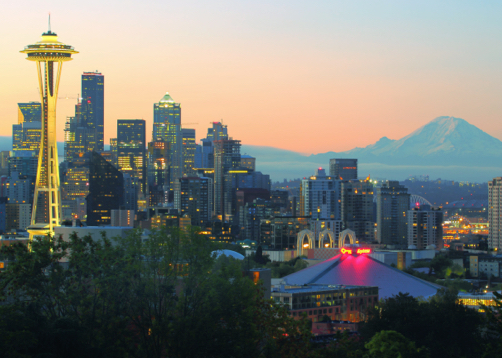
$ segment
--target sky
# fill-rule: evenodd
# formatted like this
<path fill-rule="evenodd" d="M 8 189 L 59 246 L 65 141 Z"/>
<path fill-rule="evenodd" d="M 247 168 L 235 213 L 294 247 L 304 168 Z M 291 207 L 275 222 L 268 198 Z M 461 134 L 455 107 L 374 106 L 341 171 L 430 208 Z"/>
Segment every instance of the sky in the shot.
<path fill-rule="evenodd" d="M 47 29 L 47 16 L 51 13 L 52 30 L 59 35 L 59 40 L 74 47 L 79 52 L 72 61 L 64 64 L 59 92 L 60 98 L 57 109 L 58 140 L 62 141 L 65 118 L 73 115 L 82 72 L 99 70 L 105 77 L 105 144 L 116 135 L 116 119 L 146 119 L 148 139 L 152 137 L 153 103 L 160 101 L 166 91 L 182 106 L 182 124 L 187 128 L 195 128 L 198 139 L 205 137 L 210 122 L 222 120 L 228 127 L 229 135 L 245 144 L 277 147 L 307 154 L 346 150 L 371 144 L 384 136 L 397 140 L 439 116 L 452 116 L 462 118 L 497 138 L 502 139 L 502 20 L 502 1 L 386 1 L 286 0 L 140 1 L 119 0 L 77 2 L 73 1 L 18 1 L 3 3 L 0 18 L 0 135 L 12 135 L 12 124 L 17 123 L 17 102 L 39 101 L 36 66 L 19 53 L 26 45 L 36 42 Z"/>

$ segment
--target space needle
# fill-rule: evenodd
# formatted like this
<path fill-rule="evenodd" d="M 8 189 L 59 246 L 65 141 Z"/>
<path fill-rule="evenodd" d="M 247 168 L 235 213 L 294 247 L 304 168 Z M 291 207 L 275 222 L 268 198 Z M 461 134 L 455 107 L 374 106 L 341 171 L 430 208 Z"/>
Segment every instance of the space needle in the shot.
<path fill-rule="evenodd" d="M 72 60 L 71 55 L 78 53 L 72 46 L 59 42 L 57 34 L 51 31 L 49 18 L 49 28 L 47 32 L 42 34 L 41 41 L 28 45 L 20 53 L 27 53 L 27 59 L 36 62 L 42 107 L 42 127 L 33 205 L 30 225 L 27 229 L 30 235 L 30 241 L 36 236 L 54 235 L 54 227 L 60 226 L 62 214 L 58 156 L 56 138 L 56 107 L 62 67 L 63 62 Z"/>

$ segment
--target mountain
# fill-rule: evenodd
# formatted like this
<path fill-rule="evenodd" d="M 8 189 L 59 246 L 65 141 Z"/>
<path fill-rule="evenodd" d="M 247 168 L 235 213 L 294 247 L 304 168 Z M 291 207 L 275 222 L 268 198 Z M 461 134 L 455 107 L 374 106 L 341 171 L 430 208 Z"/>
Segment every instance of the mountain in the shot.
<path fill-rule="evenodd" d="M 360 163 L 374 163 L 411 165 L 462 165 L 491 166 L 502 157 L 502 142 L 464 120 L 460 118 L 450 117 L 438 117 L 410 134 L 398 140 L 392 140 L 384 137 L 375 143 L 364 148 L 356 148 L 343 152 L 331 152 L 313 155 L 308 157 L 317 162 L 328 160 L 335 157 L 344 158 L 358 158 Z"/>
<path fill-rule="evenodd" d="M 481 182 L 485 182 L 496 176 L 502 175 L 502 142 L 461 118 L 443 116 L 435 119 L 406 136 L 398 140 L 383 137 L 375 143 L 362 148 L 357 147 L 348 151 L 320 153 L 307 156 L 294 152 L 265 147 L 243 146 L 249 154 L 257 157 L 257 169 L 266 173 L 270 173 L 274 180 L 285 178 L 294 178 L 312 175 L 318 166 L 327 167 L 331 158 L 357 158 L 359 165 L 359 177 L 370 175 L 376 177 L 394 179 L 404 179 L 411 175 L 424 174 L 429 175 L 434 179 L 438 177 Z"/>

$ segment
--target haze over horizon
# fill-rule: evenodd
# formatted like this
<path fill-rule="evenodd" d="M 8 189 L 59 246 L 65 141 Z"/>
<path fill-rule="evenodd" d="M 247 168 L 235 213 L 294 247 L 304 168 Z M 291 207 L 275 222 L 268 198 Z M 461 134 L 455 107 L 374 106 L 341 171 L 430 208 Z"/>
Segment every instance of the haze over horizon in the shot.
<path fill-rule="evenodd" d="M 308 3 L 298 1 L 256 2 L 251 3 L 226 0 L 207 2 L 192 1 L 167 3 L 120 1 L 99 2 L 92 0 L 84 7 L 58 0 L 41 3 L 30 0 L 5 4 L 0 28 L 6 36 L 1 37 L 3 70 L 0 74 L 0 100 L 1 132 L 9 136 L 17 119 L 17 102 L 39 101 L 35 68 L 19 52 L 26 44 L 34 43 L 47 28 L 47 12 L 51 12 L 52 28 L 62 42 L 72 45 L 79 52 L 70 63 L 64 65 L 60 90 L 61 97 L 76 97 L 80 90 L 81 72 L 98 70 L 105 75 L 105 142 L 115 135 L 117 118 L 144 118 L 147 122 L 147 135 L 151 136 L 153 106 L 167 90 L 182 107 L 182 123 L 197 129 L 197 139 L 205 136 L 209 122 L 221 120 L 228 125 L 230 135 L 244 144 L 281 148 L 304 153 L 338 152 L 366 146 L 385 136 L 397 140 L 442 114 L 460 117 L 497 138 L 502 138 L 502 104 L 498 97 L 502 90 L 502 49 L 492 44 L 500 43 L 502 4 L 488 1 L 475 3 L 457 1 L 408 3 L 397 1 L 348 3 L 339 1 L 320 1 Z M 74 114 L 75 99 L 61 99 L 58 103 L 58 140 L 62 141 L 65 118 Z"/>

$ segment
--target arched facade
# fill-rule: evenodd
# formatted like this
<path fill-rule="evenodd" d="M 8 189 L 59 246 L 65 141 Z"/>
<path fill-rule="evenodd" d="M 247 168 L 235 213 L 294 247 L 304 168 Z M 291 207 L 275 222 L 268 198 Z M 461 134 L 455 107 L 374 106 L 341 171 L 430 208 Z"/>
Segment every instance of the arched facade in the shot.
<path fill-rule="evenodd" d="M 311 249 L 315 247 L 315 243 L 314 234 L 312 231 L 308 230 L 303 230 L 298 233 L 297 238 L 297 253 L 300 257 L 303 253 L 303 246 L 304 238 L 307 237 L 308 243 L 308 248 Z"/>
<path fill-rule="evenodd" d="M 323 230 L 319 235 L 319 239 L 318 246 L 320 248 L 324 248 L 323 244 L 326 237 L 327 236 L 329 240 L 329 246 L 330 248 L 334 248 L 335 242 L 335 237 L 333 231 L 329 229 L 325 229 L 327 230 Z"/>
<path fill-rule="evenodd" d="M 351 245 L 355 244 L 356 240 L 356 236 L 354 231 L 347 229 L 346 229 L 339 234 L 339 237 L 338 248 L 344 247 L 345 241 L 345 239 L 348 235 L 350 245 Z"/>

